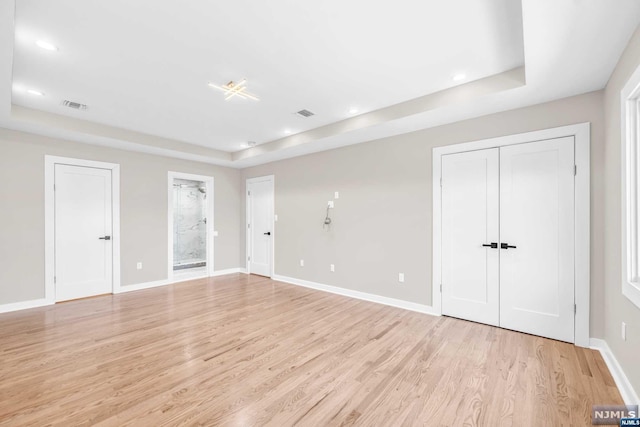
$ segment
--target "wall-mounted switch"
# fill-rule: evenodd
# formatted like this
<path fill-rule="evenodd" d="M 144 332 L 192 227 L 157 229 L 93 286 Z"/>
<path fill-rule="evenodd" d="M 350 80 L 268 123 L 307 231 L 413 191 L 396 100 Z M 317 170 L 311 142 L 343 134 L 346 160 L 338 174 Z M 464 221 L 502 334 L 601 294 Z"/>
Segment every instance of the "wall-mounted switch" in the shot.
<path fill-rule="evenodd" d="M 334 199 L 339 199 L 339 193 L 337 190 L 334 194 Z"/>
<path fill-rule="evenodd" d="M 400 283 L 404 283 L 405 279 L 404 273 L 399 273 L 398 278 L 398 280 Z"/>
<path fill-rule="evenodd" d="M 334 264 L 330 264 L 330 270 L 331 272 L 335 272 L 335 266 Z"/>
<path fill-rule="evenodd" d="M 302 259 L 300 259 L 300 266 L 303 267 L 304 267 L 304 260 Z"/>
<path fill-rule="evenodd" d="M 218 237 L 218 231 L 214 231 L 213 234 L 214 237 Z"/>
<path fill-rule="evenodd" d="M 622 322 L 621 327 L 621 334 L 622 340 L 626 341 L 626 323 L 624 322 Z"/>
<path fill-rule="evenodd" d="M 138 270 L 141 270 L 142 268 L 142 262 L 137 262 L 137 265 L 136 266 Z"/>
<path fill-rule="evenodd" d="M 328 207 L 330 208 L 334 208 L 334 201 L 328 201 Z"/>
<path fill-rule="evenodd" d="M 277 222 L 278 220 L 278 216 L 276 213 L 274 216 L 274 221 Z"/>

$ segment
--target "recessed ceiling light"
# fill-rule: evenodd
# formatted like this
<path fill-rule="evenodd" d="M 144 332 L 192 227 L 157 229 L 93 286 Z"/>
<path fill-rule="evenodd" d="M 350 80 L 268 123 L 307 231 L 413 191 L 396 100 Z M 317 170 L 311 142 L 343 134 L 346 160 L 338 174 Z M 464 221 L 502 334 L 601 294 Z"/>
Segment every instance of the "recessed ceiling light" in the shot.
<path fill-rule="evenodd" d="M 28 89 L 26 92 L 31 95 L 38 96 L 43 96 L 44 94 L 43 92 L 36 90 L 32 89 Z"/>
<path fill-rule="evenodd" d="M 358 113 L 358 109 L 353 107 L 349 110 L 350 115 L 351 114 L 355 114 Z"/>
<path fill-rule="evenodd" d="M 292 130 L 286 129 L 284 130 L 284 134 L 289 135 L 293 132 L 290 131 Z"/>
<path fill-rule="evenodd" d="M 51 51 L 57 51 L 58 49 L 56 46 L 51 43 L 44 40 L 37 40 L 36 43 L 36 45 L 43 49 Z"/>
<path fill-rule="evenodd" d="M 465 79 L 466 78 L 466 74 L 462 73 L 457 73 L 459 74 L 455 74 L 452 78 L 453 81 L 460 81 Z"/>

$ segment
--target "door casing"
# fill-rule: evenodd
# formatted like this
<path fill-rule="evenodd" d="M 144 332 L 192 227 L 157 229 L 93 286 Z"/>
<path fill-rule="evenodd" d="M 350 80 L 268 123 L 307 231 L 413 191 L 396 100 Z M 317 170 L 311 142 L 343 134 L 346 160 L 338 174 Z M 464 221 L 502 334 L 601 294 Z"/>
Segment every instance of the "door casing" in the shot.
<path fill-rule="evenodd" d="M 434 148 L 432 159 L 432 195 L 433 209 L 432 213 L 433 229 L 432 264 L 432 304 L 433 312 L 438 315 L 442 315 L 441 296 L 442 273 L 441 262 L 442 232 L 441 201 L 441 164 L 443 155 L 492 148 L 565 137 L 574 137 L 576 174 L 575 179 L 574 231 L 575 263 L 575 300 L 576 306 L 574 344 L 588 348 L 590 344 L 590 170 L 590 122 L 573 125 L 470 142 Z"/>
<path fill-rule="evenodd" d="M 120 257 L 120 165 L 116 164 L 80 159 L 45 155 L 45 162 L 45 280 L 45 299 L 48 304 L 55 304 L 55 194 L 54 189 L 56 164 L 96 168 L 111 170 L 112 200 L 112 293 L 117 293 L 121 290 Z"/>

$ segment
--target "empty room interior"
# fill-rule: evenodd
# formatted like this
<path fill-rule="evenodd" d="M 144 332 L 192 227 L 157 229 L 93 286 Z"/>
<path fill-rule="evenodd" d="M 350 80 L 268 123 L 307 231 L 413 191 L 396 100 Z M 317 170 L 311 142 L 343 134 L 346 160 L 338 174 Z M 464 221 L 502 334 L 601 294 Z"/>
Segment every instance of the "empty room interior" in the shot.
<path fill-rule="evenodd" d="M 623 425 L 638 419 L 640 378 L 640 1 L 628 0 L 293 1 L 58 0 L 4 0 L 0 8 L 0 426 L 159 426 L 164 425 L 299 426 L 554 426 Z"/>

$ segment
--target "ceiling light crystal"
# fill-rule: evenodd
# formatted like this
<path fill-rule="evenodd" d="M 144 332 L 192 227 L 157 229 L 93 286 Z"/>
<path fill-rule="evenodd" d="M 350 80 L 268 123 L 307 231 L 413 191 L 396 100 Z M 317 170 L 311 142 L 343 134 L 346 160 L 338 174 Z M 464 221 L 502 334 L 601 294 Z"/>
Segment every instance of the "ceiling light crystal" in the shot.
<path fill-rule="evenodd" d="M 247 80 L 243 79 L 238 83 L 231 81 L 224 85 L 217 85 L 210 82 L 209 81 L 208 86 L 215 88 L 224 92 L 225 101 L 234 97 L 238 97 L 244 99 L 251 99 L 257 101 L 260 99 L 257 96 L 247 91 Z"/>
<path fill-rule="evenodd" d="M 58 49 L 56 46 L 51 43 L 44 40 L 38 40 L 37 42 L 36 40 L 36 45 L 43 49 L 51 51 L 57 51 Z"/>

